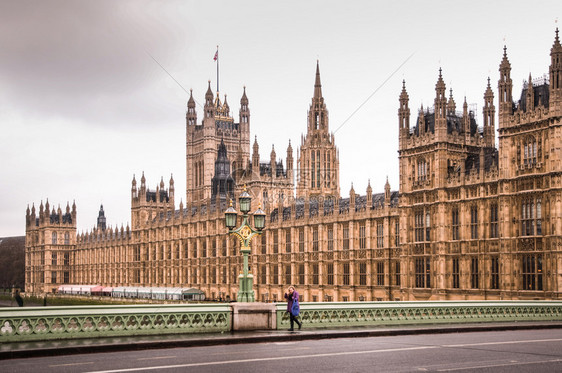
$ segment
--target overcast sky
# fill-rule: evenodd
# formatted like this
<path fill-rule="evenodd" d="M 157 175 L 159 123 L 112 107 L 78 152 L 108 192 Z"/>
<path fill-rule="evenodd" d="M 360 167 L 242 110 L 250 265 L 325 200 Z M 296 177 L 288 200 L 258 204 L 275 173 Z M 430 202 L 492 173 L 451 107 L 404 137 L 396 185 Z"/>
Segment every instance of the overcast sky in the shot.
<path fill-rule="evenodd" d="M 0 1 L 0 237 L 25 235 L 25 207 L 48 201 L 55 207 L 76 201 L 78 232 L 89 231 L 96 223 L 99 206 L 103 203 L 108 225 L 121 227 L 130 223 L 130 189 L 133 175 L 145 174 L 149 188 L 155 188 L 163 176 L 167 188 L 171 173 L 175 180 L 177 205 L 185 196 L 185 114 L 189 88 L 198 104 L 203 102 L 208 80 L 216 91 L 216 64 L 212 59 L 219 44 L 221 94 L 225 94 L 237 121 L 241 94 L 245 85 L 251 112 L 251 140 L 257 135 L 262 159 L 268 159 L 273 143 L 278 157 L 284 160 L 289 139 L 295 151 L 306 128 L 307 113 L 313 93 L 315 67 L 319 59 L 324 96 L 339 152 L 342 196 L 348 196 L 352 181 L 356 192 L 364 195 L 369 178 L 374 192 L 382 192 L 387 176 L 393 190 L 398 190 L 398 97 L 405 78 L 414 122 L 420 105 L 432 106 L 440 66 L 448 92 L 451 87 L 459 110 L 466 96 L 468 104 L 476 104 L 479 124 L 487 76 L 497 97 L 498 66 L 506 43 L 514 84 L 514 96 L 519 97 L 522 80 L 548 73 L 550 50 L 562 8 L 559 1 L 332 1 Z M 202 108 L 197 106 L 198 118 L 202 119 Z"/>

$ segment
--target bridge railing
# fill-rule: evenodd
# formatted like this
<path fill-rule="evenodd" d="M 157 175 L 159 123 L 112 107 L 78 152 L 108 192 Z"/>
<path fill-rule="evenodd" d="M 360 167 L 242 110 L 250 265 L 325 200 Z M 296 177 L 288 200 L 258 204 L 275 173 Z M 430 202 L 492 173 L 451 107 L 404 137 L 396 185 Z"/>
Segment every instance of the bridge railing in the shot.
<path fill-rule="evenodd" d="M 0 308 L 0 342 L 7 342 L 82 338 L 185 333 L 198 333 L 230 331 L 232 323 L 231 316 L 231 307 L 227 304 L 187 304 L 183 305 L 153 305 L 97 306 L 43 307 L 8 308 Z"/>
<path fill-rule="evenodd" d="M 403 324 L 460 323 L 481 322 L 520 321 L 562 321 L 562 302 L 558 301 L 428 301 L 424 302 L 408 301 L 406 302 L 368 302 L 322 303 L 301 303 L 301 311 L 300 315 L 304 328 L 325 328 L 349 326 L 377 326 Z M 277 304 L 277 329 L 289 328 L 289 315 L 286 311 L 286 304 Z"/>
<path fill-rule="evenodd" d="M 261 313 L 251 313 L 252 305 L 245 304 L 244 312 L 233 312 L 233 304 L 138 305 L 0 308 L 0 342 L 15 342 L 103 337 L 201 333 L 231 331 L 236 324 L 237 330 L 278 329 L 289 328 L 289 319 L 285 303 L 273 304 L 254 303 Z M 509 321 L 562 321 L 562 301 L 439 301 L 435 302 L 351 302 L 301 303 L 301 316 L 304 328 L 322 328 L 408 324 L 490 322 Z M 255 322 L 264 319 L 264 323 Z"/>

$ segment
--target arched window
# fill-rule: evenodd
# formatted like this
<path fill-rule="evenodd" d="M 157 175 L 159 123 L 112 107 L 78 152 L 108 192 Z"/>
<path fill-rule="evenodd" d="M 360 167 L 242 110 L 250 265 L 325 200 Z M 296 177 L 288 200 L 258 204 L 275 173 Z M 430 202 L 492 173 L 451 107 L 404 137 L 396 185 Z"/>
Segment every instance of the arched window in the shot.
<path fill-rule="evenodd" d="M 531 167 L 537 163 L 537 144 L 535 138 L 530 136 L 524 140 L 523 149 L 523 165 L 527 167 Z"/>

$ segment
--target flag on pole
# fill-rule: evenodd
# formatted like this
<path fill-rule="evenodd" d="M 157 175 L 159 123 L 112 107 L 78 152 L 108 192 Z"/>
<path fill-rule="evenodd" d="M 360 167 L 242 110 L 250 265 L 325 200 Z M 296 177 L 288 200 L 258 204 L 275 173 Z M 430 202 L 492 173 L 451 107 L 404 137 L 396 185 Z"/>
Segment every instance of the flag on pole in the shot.
<path fill-rule="evenodd" d="M 213 60 L 216 61 L 218 60 L 218 50 L 217 50 L 214 56 Z"/>

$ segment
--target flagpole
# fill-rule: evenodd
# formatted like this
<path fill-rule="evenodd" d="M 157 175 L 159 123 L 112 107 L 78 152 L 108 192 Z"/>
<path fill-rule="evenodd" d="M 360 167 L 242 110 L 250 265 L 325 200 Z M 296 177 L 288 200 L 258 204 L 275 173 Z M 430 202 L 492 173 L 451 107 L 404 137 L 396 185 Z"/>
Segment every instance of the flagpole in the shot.
<path fill-rule="evenodd" d="M 217 44 L 217 95 L 219 92 L 219 61 L 218 50 L 219 46 Z"/>

